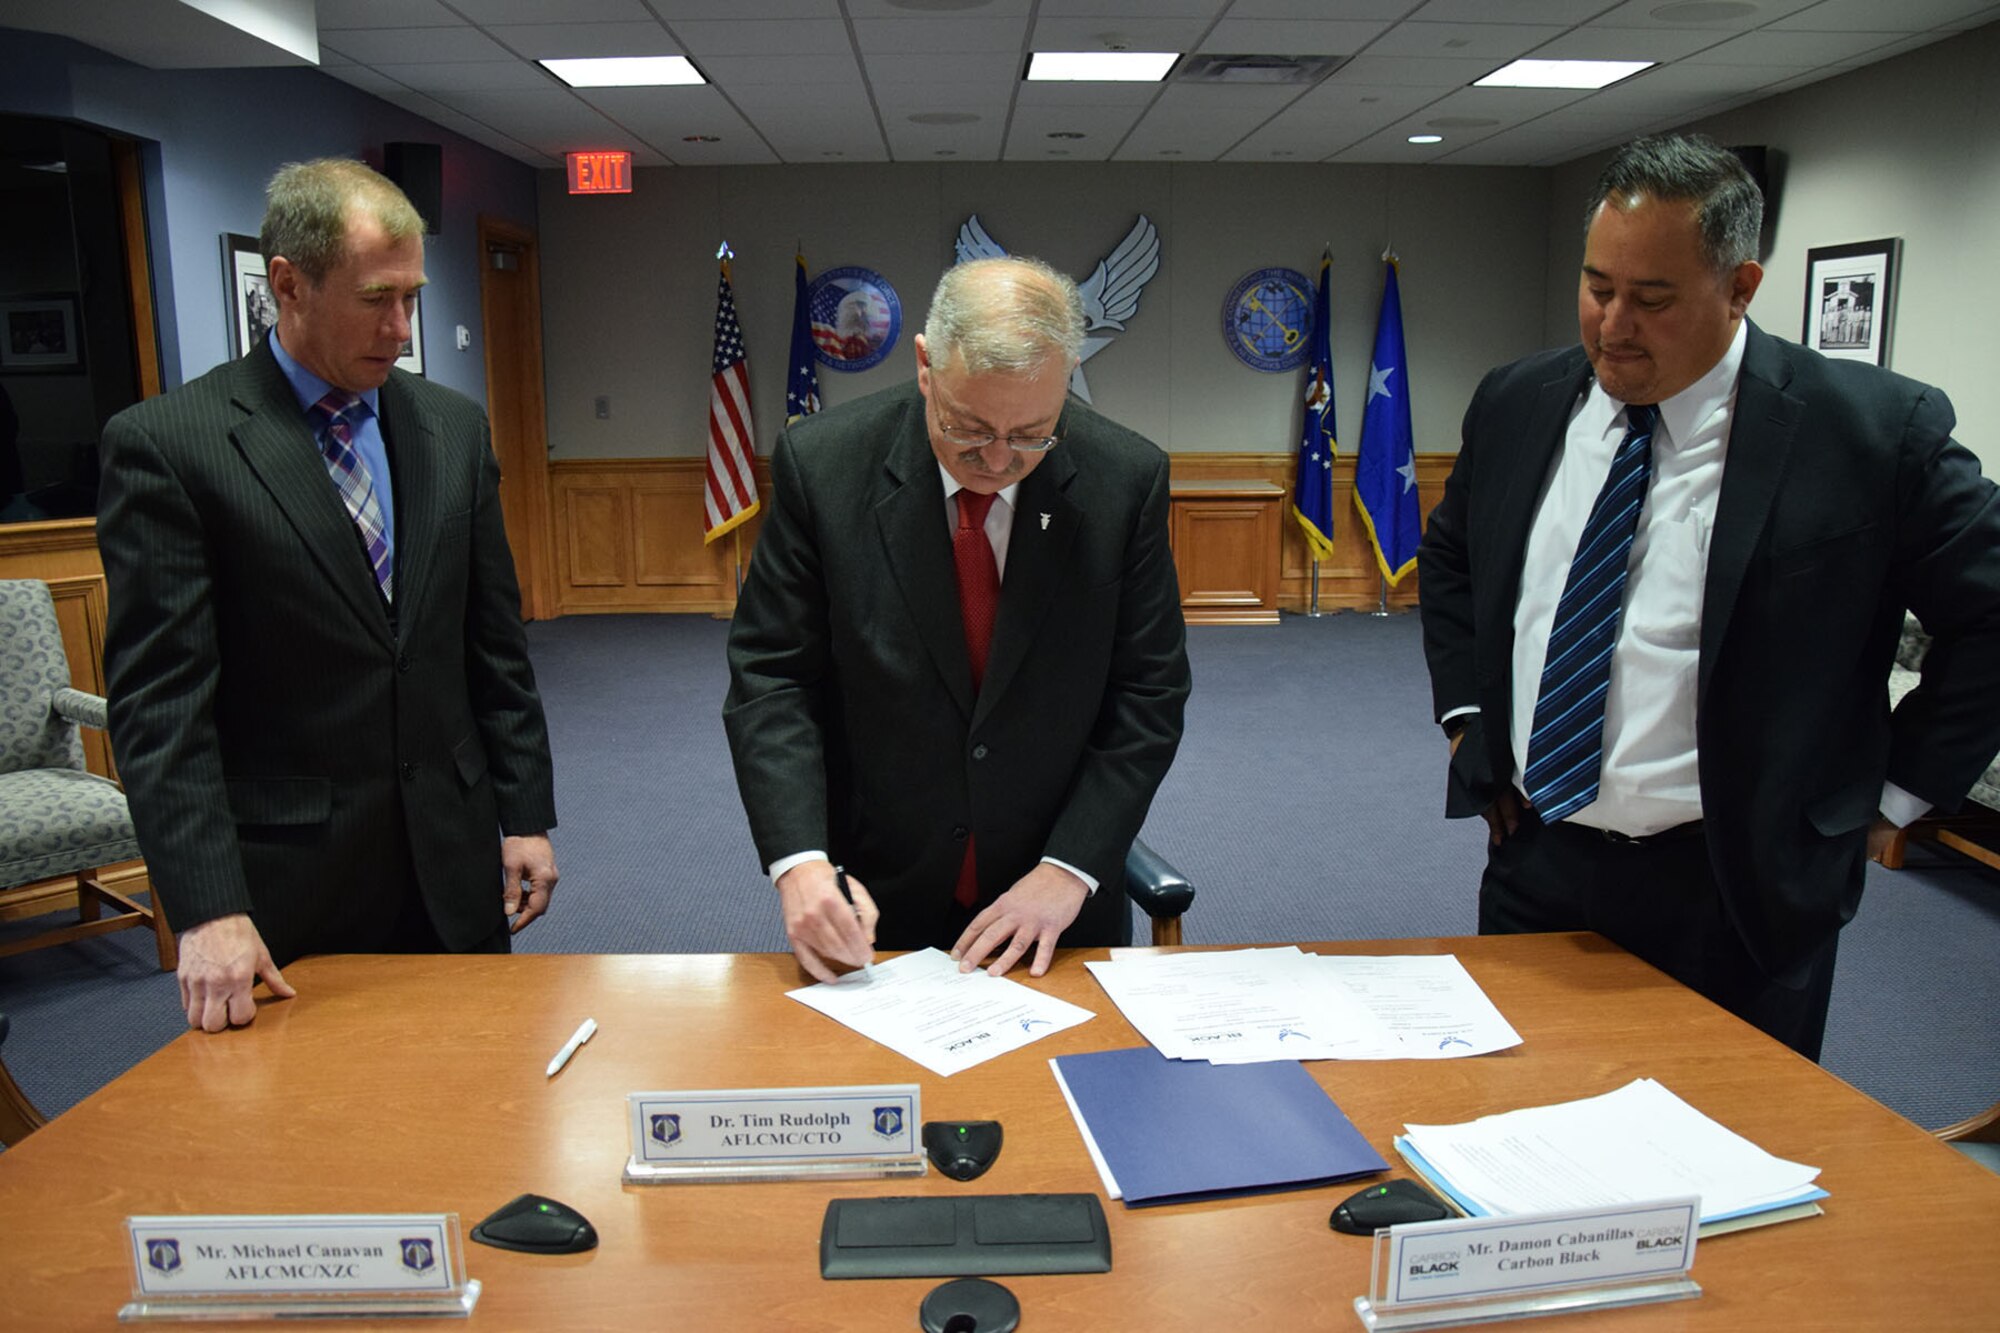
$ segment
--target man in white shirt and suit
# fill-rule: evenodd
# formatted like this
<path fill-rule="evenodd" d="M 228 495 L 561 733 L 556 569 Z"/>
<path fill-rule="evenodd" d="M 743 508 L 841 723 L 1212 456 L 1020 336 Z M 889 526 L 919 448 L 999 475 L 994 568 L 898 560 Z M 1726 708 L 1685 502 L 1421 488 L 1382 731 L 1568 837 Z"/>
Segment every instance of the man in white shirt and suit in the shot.
<path fill-rule="evenodd" d="M 1828 359 L 1762 332 L 1745 315 L 1760 282 L 1761 193 L 1731 153 L 1698 136 L 1629 143 L 1606 168 L 1591 199 L 1579 295 L 1582 346 L 1539 354 L 1489 373 L 1466 411 L 1461 453 L 1419 551 L 1424 633 L 1437 717 L 1453 740 L 1447 814 L 1485 816 L 1492 839 L 1479 899 L 1481 933 L 1594 929 L 1815 1060 L 1822 1042 L 1839 929 L 1857 910 L 1865 865 L 1897 828 L 1931 808 L 1954 809 L 2000 743 L 2000 503 L 1974 457 L 1950 437 L 1955 418 L 1942 392 L 1869 365 Z M 1906 607 L 1947 647 L 1891 717 L 1885 683 Z"/>

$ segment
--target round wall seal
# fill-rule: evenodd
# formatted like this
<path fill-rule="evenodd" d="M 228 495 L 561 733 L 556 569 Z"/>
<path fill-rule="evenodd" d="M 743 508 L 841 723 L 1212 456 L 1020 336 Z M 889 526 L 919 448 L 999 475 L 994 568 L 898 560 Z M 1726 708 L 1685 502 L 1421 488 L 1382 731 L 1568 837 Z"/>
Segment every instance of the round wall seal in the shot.
<path fill-rule="evenodd" d="M 816 360 L 835 371 L 856 372 L 876 366 L 889 355 L 899 336 L 902 319 L 900 301 L 894 287 L 877 272 L 857 265 L 823 270 L 809 285 L 808 302 Z"/>
<path fill-rule="evenodd" d="M 1223 306 L 1223 332 L 1231 351 L 1254 370 L 1273 373 L 1293 370 L 1303 364 L 1309 355 L 1313 330 L 1315 293 L 1311 280 L 1296 270 L 1276 266 L 1248 272 L 1232 289 Z"/>

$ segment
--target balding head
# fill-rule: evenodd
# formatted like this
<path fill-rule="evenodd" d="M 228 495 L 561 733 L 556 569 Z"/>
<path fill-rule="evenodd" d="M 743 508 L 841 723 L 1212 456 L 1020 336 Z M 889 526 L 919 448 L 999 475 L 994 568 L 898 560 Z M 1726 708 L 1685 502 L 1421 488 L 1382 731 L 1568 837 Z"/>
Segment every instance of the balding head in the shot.
<path fill-rule="evenodd" d="M 1079 360 L 1084 329 L 1083 307 L 1074 282 L 1042 261 L 1020 255 L 969 261 L 947 269 L 934 292 L 923 336 L 932 364 L 972 375 L 1033 373 L 1058 358 L 1065 375 Z"/>

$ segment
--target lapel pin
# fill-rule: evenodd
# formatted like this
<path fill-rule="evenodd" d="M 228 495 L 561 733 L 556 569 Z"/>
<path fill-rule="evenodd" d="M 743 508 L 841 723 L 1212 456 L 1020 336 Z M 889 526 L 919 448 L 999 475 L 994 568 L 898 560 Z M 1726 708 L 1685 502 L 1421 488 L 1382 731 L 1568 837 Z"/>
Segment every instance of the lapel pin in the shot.
<path fill-rule="evenodd" d="M 1052 515 L 1048 513 L 1041 513 L 1039 516 L 1041 529 L 1045 531 L 1049 528 Z"/>

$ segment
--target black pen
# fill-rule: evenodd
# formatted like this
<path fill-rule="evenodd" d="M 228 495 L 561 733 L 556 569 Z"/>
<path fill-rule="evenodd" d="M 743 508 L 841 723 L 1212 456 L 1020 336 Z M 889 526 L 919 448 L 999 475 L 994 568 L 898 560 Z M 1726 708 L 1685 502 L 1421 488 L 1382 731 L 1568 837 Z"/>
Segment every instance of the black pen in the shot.
<path fill-rule="evenodd" d="M 854 902 L 843 865 L 834 866 L 837 888 L 850 907 L 854 909 Z M 864 978 L 872 981 L 872 950 L 869 959 L 863 963 Z M 856 909 L 856 917 L 859 922 L 858 908 Z"/>

